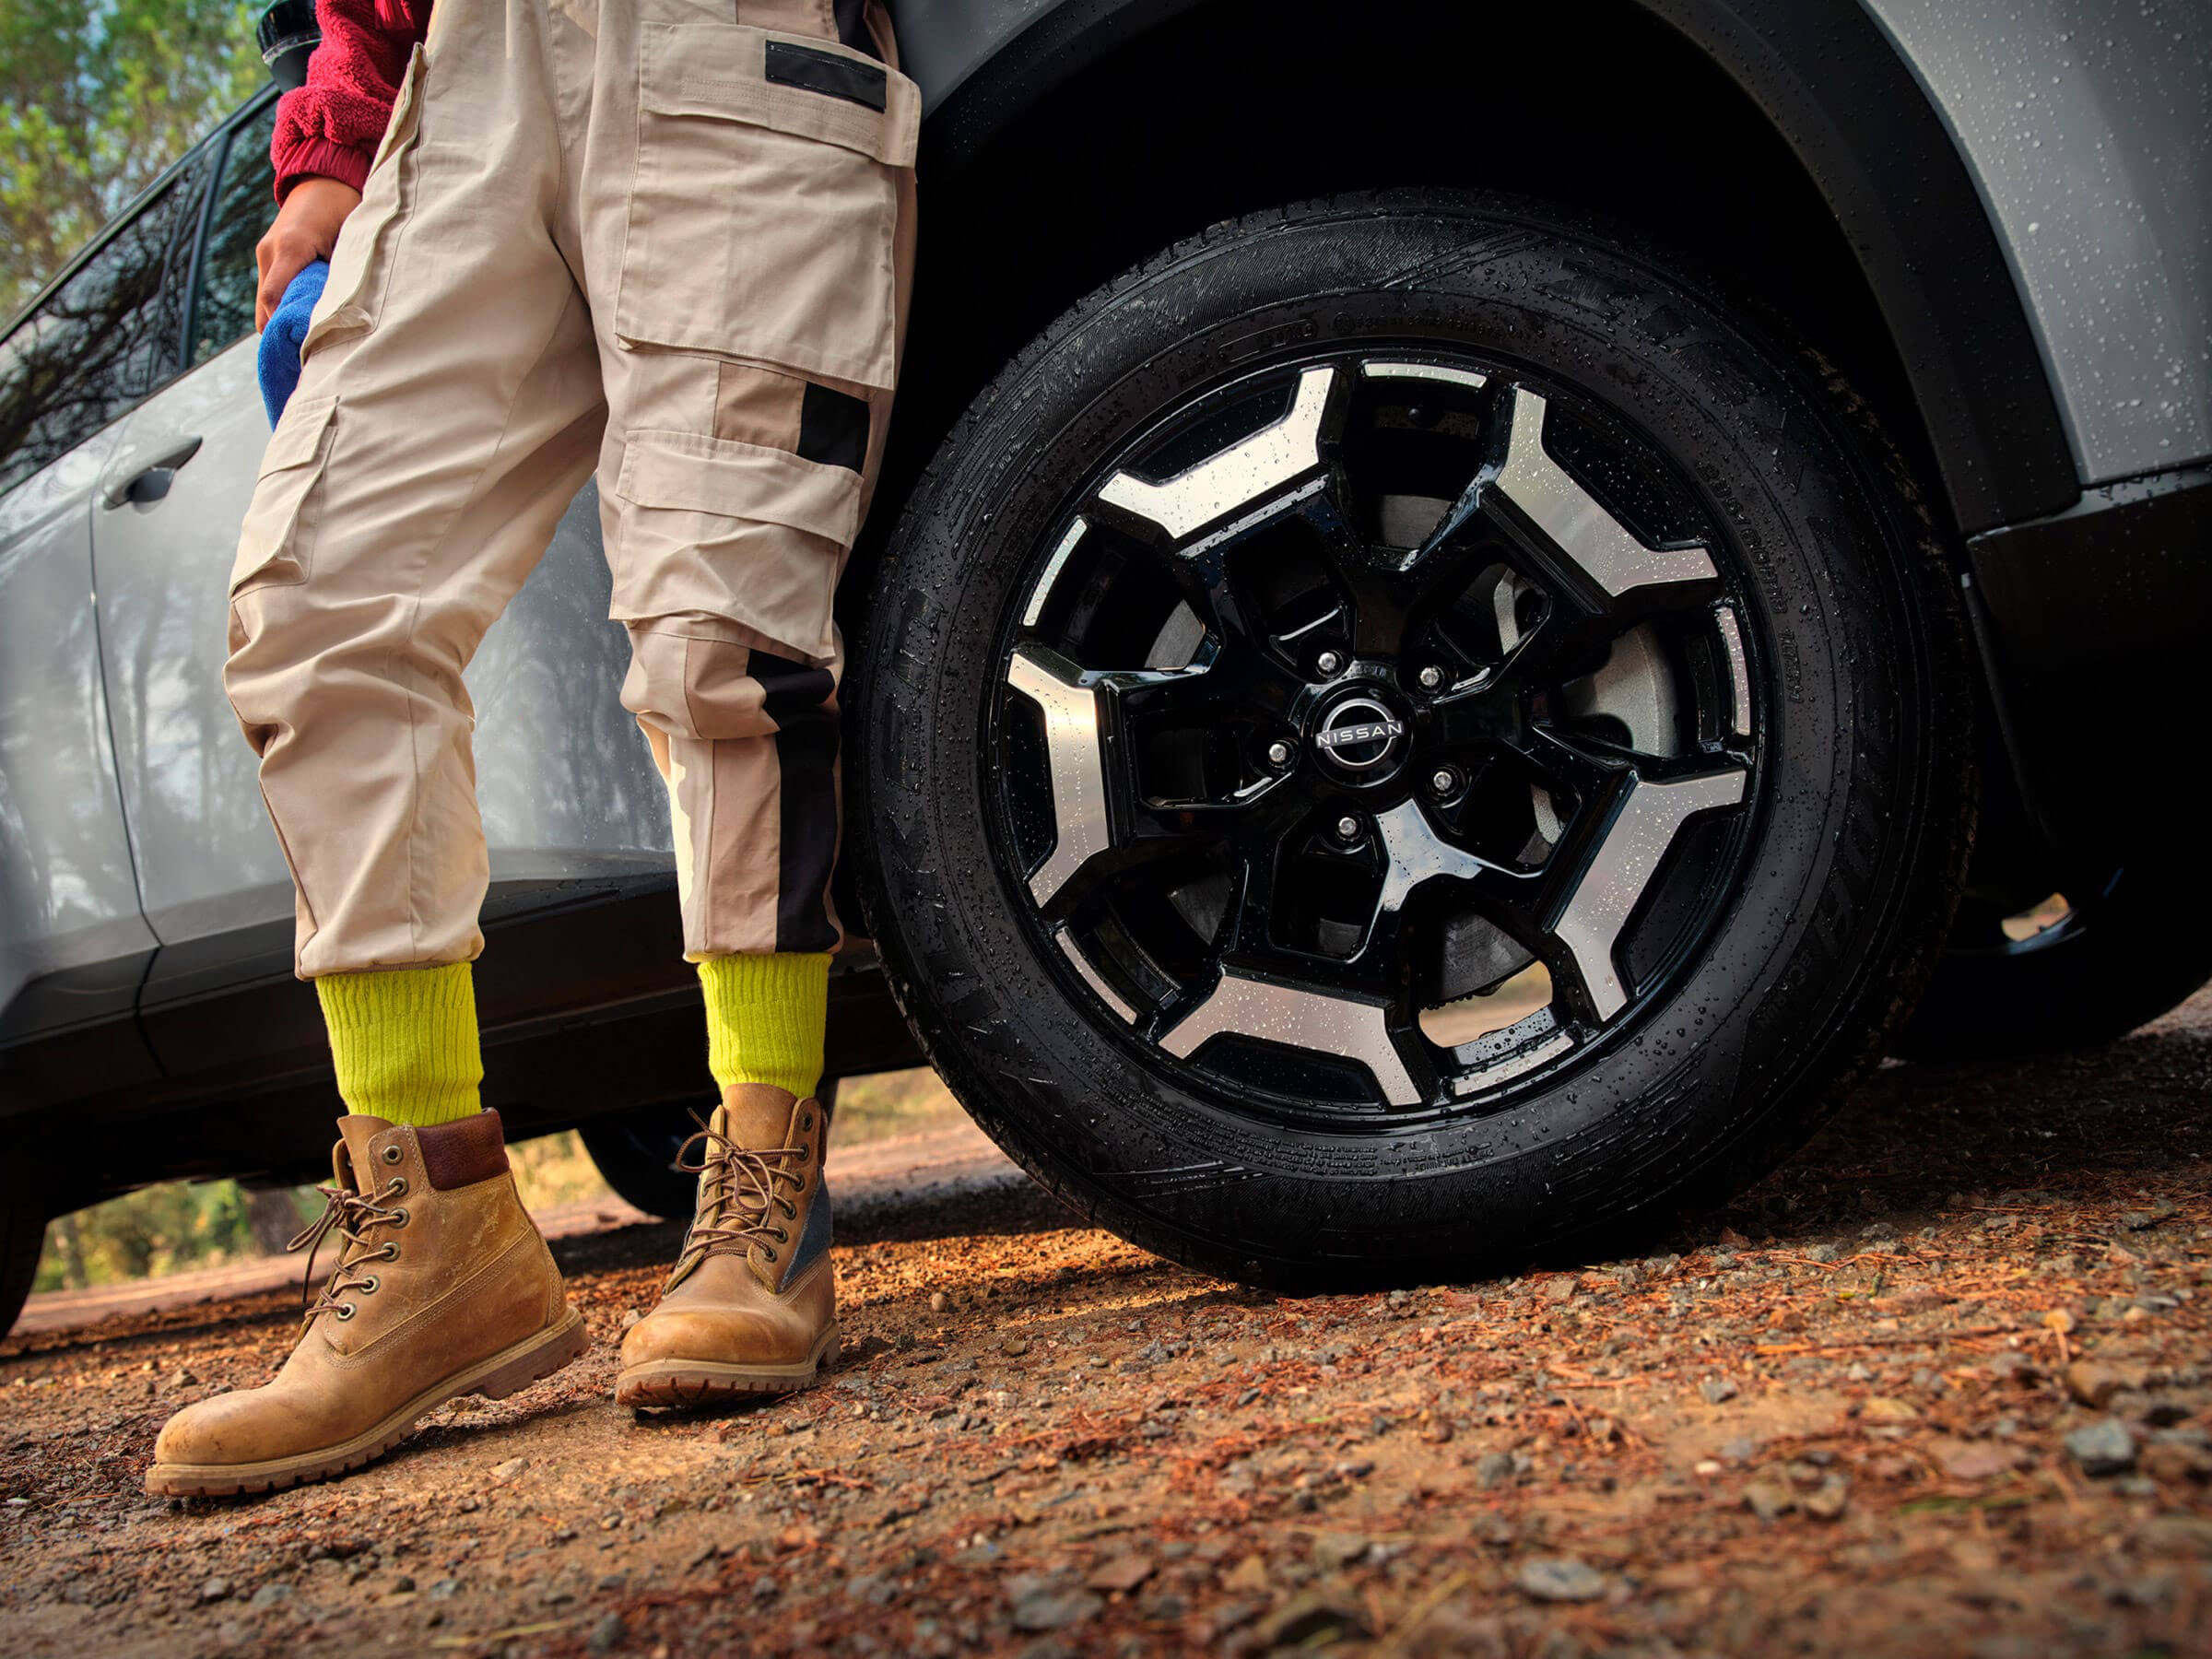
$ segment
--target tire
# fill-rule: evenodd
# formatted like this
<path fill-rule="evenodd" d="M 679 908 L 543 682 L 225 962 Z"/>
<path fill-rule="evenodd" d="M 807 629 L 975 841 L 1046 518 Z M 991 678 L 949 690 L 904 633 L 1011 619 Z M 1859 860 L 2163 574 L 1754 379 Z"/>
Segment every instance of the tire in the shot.
<path fill-rule="evenodd" d="M 867 915 L 892 984 L 934 1064 L 983 1129 L 1065 1203 L 1140 1245 L 1209 1272 L 1290 1288 L 1435 1280 L 1595 1248 L 1756 1177 L 1809 1135 L 1924 982 L 1956 899 L 1972 825 L 1969 657 L 1952 586 L 1902 471 L 1830 376 L 1758 338 L 1689 278 L 1603 231 L 1520 204 L 1427 191 L 1342 198 L 1244 218 L 1177 245 L 1078 303 L 1003 371 L 946 439 L 889 542 L 856 664 L 855 849 Z M 1465 1042 L 1428 1035 L 1535 973 L 1549 971 L 1548 1004 Z"/>
<path fill-rule="evenodd" d="M 1970 900 L 1960 906 L 1944 955 L 1896 1048 L 1900 1054 L 1920 1059 L 2001 1059 L 2105 1044 L 2176 1007 L 2212 979 L 2212 905 L 2200 871 L 2134 867 L 2080 885 L 2064 918 L 2023 941 L 2005 936 L 2001 907 Z"/>
<path fill-rule="evenodd" d="M 697 1177 L 676 1167 L 679 1150 L 697 1132 L 709 1112 L 709 1105 L 688 1098 L 589 1120 L 578 1127 L 579 1136 L 603 1179 L 618 1196 L 645 1214 L 665 1219 L 688 1219 L 694 1212 Z M 816 1093 L 826 1108 L 833 1108 L 837 1080 L 824 1077 Z"/>
<path fill-rule="evenodd" d="M 11 1329 L 32 1289 L 42 1248 L 46 1218 L 41 1207 L 18 1201 L 0 1202 L 0 1336 Z"/>

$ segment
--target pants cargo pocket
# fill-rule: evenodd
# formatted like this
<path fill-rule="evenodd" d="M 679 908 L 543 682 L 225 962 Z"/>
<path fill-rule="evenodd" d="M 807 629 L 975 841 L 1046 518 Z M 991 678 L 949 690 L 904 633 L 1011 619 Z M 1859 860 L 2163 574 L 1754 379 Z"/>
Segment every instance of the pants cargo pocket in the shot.
<path fill-rule="evenodd" d="M 420 45 L 416 46 L 359 203 L 347 220 L 333 253 L 330 272 L 300 347 L 303 360 L 325 341 L 370 330 L 380 312 L 406 198 L 412 190 L 410 158 L 418 135 L 426 57 Z"/>
<path fill-rule="evenodd" d="M 627 344 L 709 352 L 887 390 L 894 381 L 896 285 L 893 262 L 900 170 L 912 166 L 920 99 L 913 81 L 876 60 L 818 38 L 783 35 L 735 23 L 654 27 L 643 41 L 635 178 L 624 240 L 614 331 Z"/>
<path fill-rule="evenodd" d="M 800 656 L 819 659 L 832 654 L 831 609 L 835 583 L 858 526 L 861 480 L 853 470 L 751 443 L 681 432 L 639 431 L 627 435 L 625 456 L 611 492 L 609 540 L 613 567 L 612 615 L 624 621 L 691 615 L 731 619 Z"/>
<path fill-rule="evenodd" d="M 291 400 L 265 452 L 253 496 L 243 521 L 228 591 L 233 598 L 249 587 L 306 582 L 315 526 L 314 512 L 337 412 L 338 397 L 335 395 Z"/>

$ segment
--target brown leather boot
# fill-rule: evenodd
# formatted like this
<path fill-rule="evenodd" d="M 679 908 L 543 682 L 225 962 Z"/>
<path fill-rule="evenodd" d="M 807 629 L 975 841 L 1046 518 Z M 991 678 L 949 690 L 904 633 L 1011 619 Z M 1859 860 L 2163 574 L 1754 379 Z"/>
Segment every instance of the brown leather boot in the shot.
<path fill-rule="evenodd" d="M 838 1346 L 829 1198 L 820 1178 L 828 1116 L 817 1100 L 796 1100 L 785 1090 L 750 1085 L 730 1089 L 701 1134 L 686 1145 L 700 1147 L 696 1218 L 657 1306 L 624 1337 L 617 1402 L 632 1406 L 688 1406 L 746 1393 L 790 1391 L 808 1386 L 835 1360 Z"/>
<path fill-rule="evenodd" d="M 360 1114 L 342 1117 L 325 1215 L 291 1242 L 310 1253 L 334 1230 L 345 1242 L 340 1263 L 306 1313 L 303 1335 L 275 1378 L 263 1387 L 203 1400 L 175 1414 L 159 1433 L 145 1487 L 157 1495 L 218 1495 L 269 1490 L 358 1468 L 406 1436 L 419 1418 L 444 1401 L 470 1393 L 500 1399 L 582 1355 L 590 1341 L 546 1246 L 520 1202 L 507 1161 L 499 1115 L 487 1110 L 470 1118 L 422 1130 Z"/>

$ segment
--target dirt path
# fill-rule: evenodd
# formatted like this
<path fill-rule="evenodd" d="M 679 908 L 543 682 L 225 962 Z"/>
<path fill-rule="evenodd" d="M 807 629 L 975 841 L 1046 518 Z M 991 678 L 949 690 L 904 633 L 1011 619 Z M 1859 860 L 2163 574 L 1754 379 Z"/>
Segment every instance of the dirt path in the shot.
<path fill-rule="evenodd" d="M 786 1402 L 649 1419 L 607 1403 L 624 1313 L 646 1306 L 677 1230 L 641 1224 L 567 1238 L 556 1247 L 599 1340 L 585 1361 L 509 1403 L 441 1411 L 408 1446 L 349 1480 L 253 1500 L 169 1503 L 144 1497 L 137 1479 L 163 1416 L 213 1388 L 253 1385 L 285 1349 L 289 1290 L 16 1335 L 0 1349 L 0 1628 L 13 1654 L 334 1651 L 574 1653 L 1261 1651 L 1334 1642 L 1395 1653 L 1768 1653 L 2041 1654 L 2212 1652 L 2212 996 L 2106 1053 L 2028 1065 L 1885 1068 L 1793 1167 L 1650 1258 L 1385 1297 L 1287 1300 L 1199 1278 L 1072 1223 L 1036 1190 L 980 1165 L 924 1191 L 840 1207 L 848 1360 L 830 1385 Z"/>

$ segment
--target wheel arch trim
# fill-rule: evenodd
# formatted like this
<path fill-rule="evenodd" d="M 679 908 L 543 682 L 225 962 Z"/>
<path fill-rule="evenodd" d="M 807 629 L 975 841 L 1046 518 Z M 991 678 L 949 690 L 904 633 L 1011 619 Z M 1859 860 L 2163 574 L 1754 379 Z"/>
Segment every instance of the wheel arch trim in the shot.
<path fill-rule="evenodd" d="M 1963 535 L 2051 513 L 2078 499 L 2080 478 L 2049 376 L 2013 272 L 1966 160 L 1922 84 L 1860 0 L 1623 0 L 1663 21 L 1736 86 L 1789 148 L 1849 239 L 1905 372 L 1933 447 L 1954 518 Z M 899 14 L 911 71 L 923 87 L 928 117 L 924 137 L 927 169 L 944 189 L 1005 127 L 1114 51 L 1217 0 L 905 0 Z"/>

